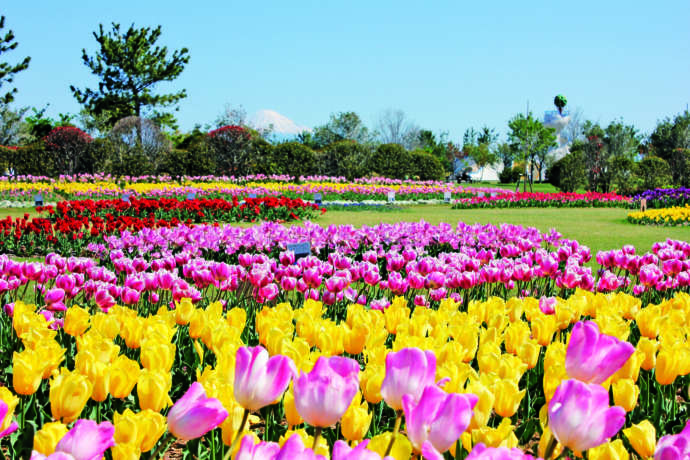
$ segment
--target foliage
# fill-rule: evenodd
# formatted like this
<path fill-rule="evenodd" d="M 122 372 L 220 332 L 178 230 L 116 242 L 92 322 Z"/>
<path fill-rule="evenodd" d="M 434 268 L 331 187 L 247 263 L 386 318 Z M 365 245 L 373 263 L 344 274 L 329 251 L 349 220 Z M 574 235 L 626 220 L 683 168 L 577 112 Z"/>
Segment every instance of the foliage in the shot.
<path fill-rule="evenodd" d="M 573 151 L 551 165 L 546 174 L 548 182 L 564 192 L 574 192 L 585 183 L 585 170 L 583 160 L 583 154 L 581 150 L 573 150 Z"/>
<path fill-rule="evenodd" d="M 417 149 L 409 153 L 413 168 L 413 175 L 421 180 L 438 180 L 443 179 L 445 175 L 445 171 L 443 166 L 436 156 L 434 156 L 421 149 Z"/>
<path fill-rule="evenodd" d="M 412 158 L 409 152 L 401 146 L 397 144 L 382 144 L 376 148 L 367 161 L 367 170 L 369 174 L 385 176 L 391 178 L 402 179 L 414 174 L 414 166 L 412 163 Z"/>
<path fill-rule="evenodd" d="M 147 169 L 152 172 L 156 171 L 172 147 L 170 140 L 161 132 L 156 124 L 152 121 L 134 116 L 130 116 L 118 121 L 110 132 L 108 136 L 114 148 L 117 157 L 116 162 L 122 163 L 124 158 L 129 158 L 136 159 L 141 157 L 149 164 Z"/>
<path fill-rule="evenodd" d="M 285 174 L 297 176 L 315 174 L 318 172 L 318 166 L 316 154 L 311 148 L 298 142 L 286 142 L 277 145 L 272 148 L 270 157 L 272 166 L 281 174 Z"/>
<path fill-rule="evenodd" d="M 633 160 L 624 156 L 616 156 L 611 161 L 611 187 L 616 193 L 624 195 L 630 195 L 636 191 L 638 181 L 635 173 L 637 166 Z"/>
<path fill-rule="evenodd" d="M 671 169 L 673 183 L 677 185 L 690 186 L 690 166 L 688 163 L 687 149 L 690 149 L 690 112 L 686 111 L 676 116 L 673 120 L 667 118 L 659 123 L 649 138 L 649 147 L 650 151 L 653 155 L 663 159 L 667 162 Z"/>
<path fill-rule="evenodd" d="M 522 173 L 522 169 L 518 167 L 505 167 L 505 166 L 498 175 L 499 181 L 501 184 L 505 184 L 514 183 L 518 181 Z"/>
<path fill-rule="evenodd" d="M 14 175 L 25 175 L 48 176 L 55 175 L 55 165 L 52 157 L 46 154 L 46 149 L 45 142 L 41 140 L 18 148 L 2 148 L 0 151 L 3 157 L 2 161 L 4 168 L 14 171 Z"/>
<path fill-rule="evenodd" d="M 168 125 L 172 123 L 171 114 L 156 111 L 157 108 L 165 108 L 173 105 L 186 96 L 185 90 L 168 94 L 154 94 L 156 84 L 165 81 L 172 81 L 180 75 L 189 61 L 188 48 L 177 49 L 169 56 L 167 47 L 155 45 L 161 35 L 161 25 L 153 29 L 148 27 L 136 28 L 132 25 L 123 34 L 118 23 L 112 23 L 112 30 L 106 32 L 100 23 L 98 32 L 92 33 L 100 48 L 92 57 L 83 48 L 82 53 L 82 61 L 100 81 L 97 89 L 86 88 L 82 90 L 73 86 L 69 87 L 77 101 L 96 117 L 105 116 L 112 127 L 118 120 L 130 116 L 141 117 L 147 115 L 154 117 Z"/>
<path fill-rule="evenodd" d="M 365 165 L 371 149 L 366 146 L 352 141 L 344 140 L 330 144 L 324 149 L 321 155 L 321 161 L 322 167 L 321 174 L 332 176 L 342 176 L 346 177 L 350 180 L 366 175 Z"/>
<path fill-rule="evenodd" d="M 566 97 L 560 94 L 554 98 L 554 104 L 557 108 L 559 113 L 563 114 L 562 113 L 563 108 L 567 105 L 567 101 Z"/>
<path fill-rule="evenodd" d="M 382 143 L 395 143 L 401 145 L 407 149 L 411 149 L 416 147 L 419 139 L 420 131 L 419 127 L 415 125 L 412 121 L 408 119 L 404 111 L 400 110 L 388 109 L 380 113 L 377 125 L 377 133 L 378 137 Z"/>
<path fill-rule="evenodd" d="M 227 125 L 209 132 L 207 136 L 207 141 L 218 172 L 223 174 L 239 176 L 248 174 L 250 171 L 250 154 L 249 145 L 251 140 L 251 136 L 247 129 L 241 126 L 233 125 Z"/>
<path fill-rule="evenodd" d="M 46 153 L 52 157 L 57 171 L 61 174 L 65 174 L 70 175 L 81 172 L 87 172 L 79 169 L 83 163 L 82 158 L 87 154 L 92 138 L 87 134 L 78 128 L 71 126 L 57 127 L 50 131 L 45 138 Z"/>
<path fill-rule="evenodd" d="M 27 56 L 17 64 L 10 64 L 6 62 L 0 62 L 0 89 L 4 85 L 12 83 L 16 74 L 28 68 L 31 58 Z M 18 44 L 12 31 L 8 30 L 4 35 L 0 35 L 0 55 L 4 54 L 17 48 Z M 17 91 L 17 88 L 11 88 L 6 94 L 0 94 L 0 104 L 8 104 L 12 102 Z M 0 32 L 5 26 L 5 16 L 0 16 Z"/>
<path fill-rule="evenodd" d="M 14 146 L 21 145 L 29 139 L 30 135 L 27 124 L 24 122 L 24 118 L 29 108 L 12 109 L 8 104 L 0 104 L 0 145 L 5 146 Z"/>
<path fill-rule="evenodd" d="M 662 158 L 652 155 L 647 155 L 637 164 L 636 173 L 640 180 L 640 189 L 644 190 L 660 188 L 667 186 L 672 182 L 672 174 L 668 163 Z"/>
<path fill-rule="evenodd" d="M 351 140 L 363 144 L 367 144 L 373 142 L 373 136 L 366 127 L 357 113 L 353 112 L 341 112 L 336 114 L 331 114 L 329 121 L 326 125 L 318 126 L 314 129 L 312 133 L 306 132 L 301 133 L 298 138 L 300 142 L 315 150 L 319 150 L 335 142 L 343 140 Z"/>
<path fill-rule="evenodd" d="M 516 152 L 515 158 L 525 162 L 526 165 L 534 166 L 527 172 L 530 182 L 533 182 L 533 172 L 535 167 L 540 178 L 549 160 L 549 152 L 551 148 L 557 146 L 555 132 L 553 128 L 546 127 L 538 119 L 534 118 L 530 112 L 526 116 L 523 114 L 518 114 L 509 121 L 509 127 L 510 129 L 509 138 L 513 151 Z"/>

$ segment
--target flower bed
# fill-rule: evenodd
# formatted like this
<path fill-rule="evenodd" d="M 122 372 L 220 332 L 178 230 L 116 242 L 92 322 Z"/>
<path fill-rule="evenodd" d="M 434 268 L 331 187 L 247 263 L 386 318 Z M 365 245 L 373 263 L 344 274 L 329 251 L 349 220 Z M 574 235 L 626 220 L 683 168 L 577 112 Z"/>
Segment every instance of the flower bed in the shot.
<path fill-rule="evenodd" d="M 472 197 L 459 199 L 453 203 L 453 209 L 494 208 L 552 207 L 627 207 L 631 200 L 626 197 L 612 193 L 605 194 L 596 192 L 578 193 L 531 193 L 527 192 L 509 193 L 480 194 Z"/>
<path fill-rule="evenodd" d="M 650 209 L 646 211 L 632 212 L 628 214 L 628 221 L 635 224 L 673 226 L 686 225 L 690 225 L 690 203 L 683 206 L 676 206 L 668 208 Z"/>
<path fill-rule="evenodd" d="M 248 198 L 240 203 L 235 196 L 232 201 L 217 199 L 195 199 L 191 200 L 163 199 L 156 200 L 129 198 L 128 202 L 121 200 L 80 200 L 59 202 L 56 206 L 37 207 L 38 211 L 48 216 L 30 218 L 27 213 L 21 218 L 8 217 L 0 221 L 0 232 L 4 237 L 0 242 L 3 251 L 18 255 L 41 255 L 56 251 L 62 254 L 80 254 L 88 244 L 102 242 L 106 235 L 119 235 L 125 231 L 138 231 L 144 229 L 169 228 L 184 224 L 189 225 L 206 222 L 251 222 L 259 220 L 268 220 L 282 222 L 312 217 L 325 209 L 311 203 L 285 197 Z"/>
<path fill-rule="evenodd" d="M 690 204 L 690 188 L 678 187 L 680 188 L 664 189 L 660 189 L 648 190 L 638 195 L 633 196 L 631 204 L 633 208 L 640 208 L 641 199 L 646 199 L 646 204 L 648 208 L 667 208 L 687 205 Z"/>

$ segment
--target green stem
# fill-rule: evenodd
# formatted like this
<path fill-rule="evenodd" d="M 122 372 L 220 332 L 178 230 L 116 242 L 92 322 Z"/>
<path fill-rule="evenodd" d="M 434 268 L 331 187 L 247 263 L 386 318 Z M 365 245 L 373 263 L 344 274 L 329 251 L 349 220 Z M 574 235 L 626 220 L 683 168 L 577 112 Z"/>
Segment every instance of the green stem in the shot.
<path fill-rule="evenodd" d="M 396 411 L 396 418 L 393 432 L 390 440 L 386 450 L 384 454 L 384 457 L 388 456 L 390 453 L 400 428 L 402 419 L 402 415 L 403 415 L 401 411 Z"/>
<path fill-rule="evenodd" d="M 545 450 L 544 460 L 551 460 L 552 455 L 557 446 L 557 441 L 555 437 L 551 433 L 551 438 Z"/>
<path fill-rule="evenodd" d="M 223 458 L 223 460 L 229 460 L 231 456 L 235 446 L 239 440 L 246 424 L 250 412 L 247 408 L 244 411 L 242 420 L 234 440 L 232 442 L 228 451 Z"/>
<path fill-rule="evenodd" d="M 160 455 L 165 453 L 170 443 L 174 440 L 174 436 L 172 433 L 168 432 L 166 436 L 160 441 L 157 447 L 153 452 L 150 457 L 151 459 L 155 460 Z"/>
<path fill-rule="evenodd" d="M 312 450 L 315 451 L 318 441 L 321 436 L 322 431 L 322 427 L 315 427 L 315 429 L 313 441 Z"/>

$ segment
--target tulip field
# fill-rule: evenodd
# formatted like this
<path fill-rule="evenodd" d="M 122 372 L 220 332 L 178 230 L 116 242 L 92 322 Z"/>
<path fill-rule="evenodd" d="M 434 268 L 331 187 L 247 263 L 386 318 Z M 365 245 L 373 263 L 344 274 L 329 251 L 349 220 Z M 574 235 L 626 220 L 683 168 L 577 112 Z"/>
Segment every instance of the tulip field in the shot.
<path fill-rule="evenodd" d="M 690 232 L 650 221 L 641 227 L 632 222 L 642 198 L 607 194 L 527 194 L 433 182 L 318 177 L 172 178 L 163 177 L 117 178 L 97 175 L 56 178 L 30 177 L 0 182 L 3 202 L 25 204 L 40 193 L 44 203 L 26 215 L 6 215 L 0 225 L 0 454 L 6 459 L 93 460 L 163 459 L 244 460 L 575 459 L 690 459 Z M 621 212 L 620 224 L 659 235 L 647 245 L 621 240 L 595 251 L 567 234 L 557 215 L 578 207 L 577 219 L 593 219 L 607 208 Z M 329 202 L 390 202 L 392 191 L 395 202 L 413 202 L 417 213 L 441 205 L 446 223 L 406 222 L 406 203 L 385 213 L 329 209 Z M 496 225 L 462 222 L 467 213 L 535 212 L 553 207 L 551 231 L 507 222 Z M 647 194 L 648 213 L 689 205 L 682 192 L 658 190 Z M 341 223 L 322 224 L 324 218 L 337 215 Z"/>

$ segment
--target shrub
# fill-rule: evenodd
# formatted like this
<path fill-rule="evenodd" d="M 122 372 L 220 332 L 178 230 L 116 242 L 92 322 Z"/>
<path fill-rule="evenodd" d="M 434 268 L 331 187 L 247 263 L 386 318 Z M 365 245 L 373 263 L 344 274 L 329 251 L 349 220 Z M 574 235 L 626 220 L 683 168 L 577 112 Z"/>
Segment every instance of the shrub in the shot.
<path fill-rule="evenodd" d="M 365 145 L 349 140 L 344 140 L 328 145 L 324 150 L 321 156 L 321 174 L 332 176 L 344 176 L 351 180 L 355 178 L 364 176 L 366 173 L 366 162 L 370 153 L 370 149 Z"/>
<path fill-rule="evenodd" d="M 315 174 L 318 172 L 317 156 L 313 150 L 303 144 L 296 142 L 286 142 L 273 147 L 270 154 L 271 164 L 274 169 L 274 173 L 291 175 L 295 176 Z"/>
<path fill-rule="evenodd" d="M 119 165 L 124 171 L 130 168 L 125 164 L 130 161 L 135 161 L 137 165 L 131 167 L 136 170 L 146 169 L 145 175 L 156 171 L 172 147 L 170 140 L 162 133 L 153 121 L 134 116 L 130 116 L 118 121 L 108 135 L 114 149 L 115 157 L 112 164 Z"/>
<path fill-rule="evenodd" d="M 274 146 L 261 137 L 256 137 L 250 142 L 249 147 L 251 162 L 249 168 L 251 174 L 264 174 L 268 175 L 273 174 L 280 174 L 279 167 L 273 156 Z"/>
<path fill-rule="evenodd" d="M 584 155 L 579 149 L 568 154 L 559 160 L 553 163 L 546 173 L 548 182 L 564 192 L 575 192 L 580 186 L 584 185 L 586 178 L 586 173 L 584 163 Z"/>
<path fill-rule="evenodd" d="M 55 175 L 55 168 L 52 156 L 46 154 L 45 144 L 43 140 L 22 147 L 14 148 L 4 147 L 0 149 L 0 155 L 2 155 L 2 165 L 5 170 L 13 170 L 15 175 L 25 175 L 50 176 Z"/>
<path fill-rule="evenodd" d="M 250 173 L 250 148 L 251 134 L 243 126 L 228 125 L 209 132 L 207 136 L 207 139 L 213 160 L 216 166 L 216 173 L 237 176 L 245 175 Z"/>
<path fill-rule="evenodd" d="M 521 170 L 517 167 L 504 167 L 502 171 L 498 174 L 499 182 L 504 184 L 517 182 L 519 179 L 521 174 Z"/>
<path fill-rule="evenodd" d="M 636 166 L 632 159 L 622 156 L 616 156 L 610 161 L 611 181 L 612 188 L 619 194 L 624 195 L 631 195 L 636 189 L 637 178 L 635 178 L 634 173 Z"/>
<path fill-rule="evenodd" d="M 442 163 L 439 159 L 423 150 L 415 150 L 410 153 L 411 160 L 413 168 L 413 175 L 418 176 L 420 180 L 438 180 L 443 179 L 446 173 Z"/>
<path fill-rule="evenodd" d="M 372 153 L 367 162 L 367 168 L 368 172 L 391 178 L 403 179 L 415 173 L 412 163 L 412 157 L 408 151 L 398 144 L 382 144 Z"/>
<path fill-rule="evenodd" d="M 670 168 L 667 162 L 663 159 L 659 157 L 651 155 L 647 155 L 637 165 L 635 173 L 640 182 L 638 187 L 642 190 L 661 188 L 671 183 L 672 179 Z"/>
<path fill-rule="evenodd" d="M 87 172 L 81 168 L 85 166 L 85 161 L 89 155 L 89 146 L 93 140 L 89 135 L 77 127 L 71 126 L 61 126 L 51 130 L 45 138 L 46 153 L 52 156 L 58 174 L 66 174 L 71 175 L 76 173 Z"/>

